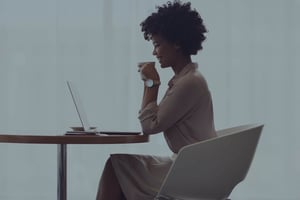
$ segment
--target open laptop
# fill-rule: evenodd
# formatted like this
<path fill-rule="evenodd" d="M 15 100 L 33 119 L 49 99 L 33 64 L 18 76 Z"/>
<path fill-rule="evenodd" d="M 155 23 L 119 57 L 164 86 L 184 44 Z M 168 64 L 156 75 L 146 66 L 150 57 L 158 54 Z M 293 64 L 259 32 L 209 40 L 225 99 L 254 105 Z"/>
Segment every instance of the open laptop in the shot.
<path fill-rule="evenodd" d="M 83 107 L 79 93 L 77 89 L 74 84 L 70 81 L 67 81 L 67 85 L 69 90 L 74 104 L 76 108 L 77 113 L 79 117 L 82 127 L 70 127 L 74 130 L 68 131 L 67 130 L 66 135 L 83 134 L 90 134 L 94 135 L 99 134 L 118 135 L 138 135 L 142 133 L 140 132 L 135 132 L 115 131 L 99 131 L 95 128 L 97 127 L 91 127 L 88 121 L 87 116 Z"/>

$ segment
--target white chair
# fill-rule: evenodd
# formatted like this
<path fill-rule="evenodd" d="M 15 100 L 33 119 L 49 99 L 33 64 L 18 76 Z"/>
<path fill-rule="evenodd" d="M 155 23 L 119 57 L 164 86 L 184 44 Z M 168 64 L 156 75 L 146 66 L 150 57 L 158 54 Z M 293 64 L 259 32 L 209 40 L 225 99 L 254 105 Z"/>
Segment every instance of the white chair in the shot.
<path fill-rule="evenodd" d="M 256 150 L 263 126 L 264 125 L 245 125 L 221 130 L 217 131 L 218 137 L 190 145 L 183 147 L 179 152 L 177 157 L 169 171 L 155 199 L 160 200 L 166 199 L 179 200 L 223 200 L 227 199 L 235 186 L 245 178 L 247 174 Z"/>

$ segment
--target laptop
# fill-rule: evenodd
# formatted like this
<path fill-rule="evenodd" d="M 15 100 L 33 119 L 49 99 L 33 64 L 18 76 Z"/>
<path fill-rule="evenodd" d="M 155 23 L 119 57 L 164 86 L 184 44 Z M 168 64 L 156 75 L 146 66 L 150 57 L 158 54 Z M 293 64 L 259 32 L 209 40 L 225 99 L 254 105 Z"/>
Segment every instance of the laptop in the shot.
<path fill-rule="evenodd" d="M 71 131 L 67 131 L 65 135 L 77 135 L 75 134 L 83 135 L 87 134 L 88 135 L 96 135 L 100 134 L 115 135 L 138 135 L 142 133 L 140 132 L 135 132 L 115 131 L 98 131 L 96 127 L 91 127 L 88 121 L 87 116 L 83 107 L 79 93 L 76 87 L 73 82 L 69 81 L 67 81 L 67 85 L 71 95 L 74 104 L 81 123 L 82 127 L 71 127 L 72 129 Z"/>

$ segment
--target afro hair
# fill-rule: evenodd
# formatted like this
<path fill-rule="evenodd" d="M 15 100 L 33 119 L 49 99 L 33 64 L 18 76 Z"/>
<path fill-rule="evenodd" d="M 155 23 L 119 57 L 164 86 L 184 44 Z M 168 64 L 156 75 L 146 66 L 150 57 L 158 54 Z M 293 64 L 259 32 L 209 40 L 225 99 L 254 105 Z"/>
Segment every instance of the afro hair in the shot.
<path fill-rule="evenodd" d="M 168 41 L 172 43 L 177 44 L 185 55 L 196 55 L 198 51 L 202 49 L 202 43 L 206 38 L 205 34 L 207 31 L 202 19 L 198 12 L 194 9 L 193 11 L 191 8 L 191 2 L 183 3 L 179 0 L 174 0 L 174 2 L 169 1 L 165 4 L 161 6 L 156 6 L 157 12 L 154 12 L 144 20 L 141 24 L 141 29 L 144 34 L 145 40 L 151 40 L 152 35 L 158 34 Z"/>

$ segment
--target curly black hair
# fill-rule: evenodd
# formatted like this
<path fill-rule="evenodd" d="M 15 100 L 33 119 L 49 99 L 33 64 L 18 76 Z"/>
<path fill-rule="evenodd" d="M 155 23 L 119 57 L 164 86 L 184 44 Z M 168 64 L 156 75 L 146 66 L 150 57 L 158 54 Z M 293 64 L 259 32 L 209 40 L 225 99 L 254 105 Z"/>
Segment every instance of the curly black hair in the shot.
<path fill-rule="evenodd" d="M 142 33 L 143 31 L 145 40 L 150 40 L 152 35 L 158 34 L 168 41 L 176 44 L 181 47 L 182 52 L 186 55 L 196 55 L 198 51 L 202 49 L 202 43 L 206 38 L 205 34 L 207 30 L 200 15 L 196 10 L 191 10 L 191 2 L 183 3 L 179 0 L 174 0 L 173 3 L 169 1 L 165 4 L 161 6 L 156 6 L 157 12 L 153 13 L 149 16 L 140 24 Z"/>

